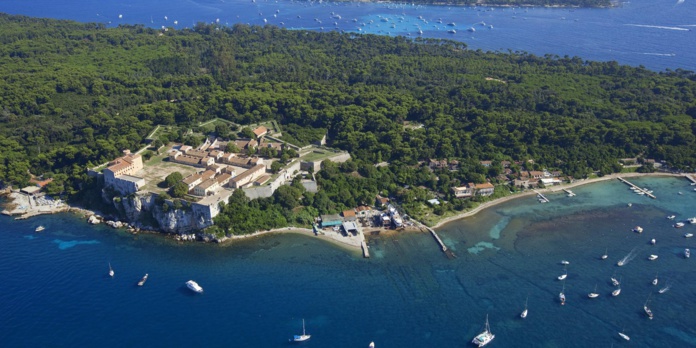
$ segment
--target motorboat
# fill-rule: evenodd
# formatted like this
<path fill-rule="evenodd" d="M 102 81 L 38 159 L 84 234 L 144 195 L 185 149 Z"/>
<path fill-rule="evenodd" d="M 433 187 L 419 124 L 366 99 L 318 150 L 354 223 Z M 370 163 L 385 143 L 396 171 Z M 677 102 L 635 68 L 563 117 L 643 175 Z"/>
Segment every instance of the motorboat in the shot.
<path fill-rule="evenodd" d="M 666 292 L 670 289 L 670 285 L 669 285 L 665 286 L 666 287 L 660 289 L 658 292 L 661 294 L 662 294 Z"/>
<path fill-rule="evenodd" d="M 621 288 L 618 288 L 613 291 L 612 292 L 612 296 L 614 297 L 618 296 L 621 292 Z"/>
<path fill-rule="evenodd" d="M 652 281 L 652 285 L 656 286 L 658 283 L 658 274 L 656 274 L 656 276 Z"/>
<path fill-rule="evenodd" d="M 643 228 L 639 226 L 637 226 L 633 228 L 633 231 L 637 233 L 641 233 L 643 232 Z"/>
<path fill-rule="evenodd" d="M 309 340 L 311 337 L 311 335 L 306 334 L 305 327 L 305 323 L 304 319 L 302 320 L 303 324 L 303 331 L 302 335 L 294 335 L 292 341 L 297 342 L 301 342 Z"/>
<path fill-rule="evenodd" d="M 676 228 L 681 228 L 685 226 L 685 223 L 683 222 L 678 222 L 673 225 Z"/>
<path fill-rule="evenodd" d="M 186 283 L 186 286 L 191 290 L 197 293 L 203 293 L 203 288 L 196 282 L 192 280 L 188 280 Z"/>
<path fill-rule="evenodd" d="M 648 317 L 648 318 L 652 320 L 653 318 L 653 314 L 651 310 L 648 306 L 647 301 L 646 304 L 644 306 L 644 311 Z"/>
<path fill-rule="evenodd" d="M 655 245 L 656 243 L 656 239 L 652 238 L 654 239 L 650 239 L 652 240 L 650 241 L 651 245 Z"/>
<path fill-rule="evenodd" d="M 367 347 L 371 348 L 375 348 L 375 346 L 374 342 L 370 342 L 369 346 Z"/>
<path fill-rule="evenodd" d="M 447 32 L 451 34 L 456 34 L 456 30 L 452 29 L 447 31 Z"/>
<path fill-rule="evenodd" d="M 45 227 L 41 225 L 39 226 L 35 229 L 35 232 L 40 232 L 46 229 L 45 228 Z"/>
<path fill-rule="evenodd" d="M 658 257 L 658 255 L 655 255 L 653 254 L 649 256 L 648 259 L 648 260 L 653 261 L 657 259 Z"/>
<path fill-rule="evenodd" d="M 677 217 L 674 215 L 669 215 L 671 216 L 667 216 L 667 219 L 673 220 Z"/>
<path fill-rule="evenodd" d="M 136 284 L 139 286 L 143 286 L 147 280 L 148 278 L 148 274 L 146 273 L 142 279 Z"/>
<path fill-rule="evenodd" d="M 687 248 L 684 250 L 684 254 L 685 258 L 689 258 L 690 256 L 690 250 L 691 249 Z"/>
<path fill-rule="evenodd" d="M 691 233 L 687 233 L 683 236 L 686 238 L 690 238 L 693 237 L 693 234 Z"/>
<path fill-rule="evenodd" d="M 631 340 L 630 339 L 630 337 L 624 333 L 622 332 L 617 333 L 624 339 L 627 341 Z"/>
<path fill-rule="evenodd" d="M 620 282 L 613 277 L 612 276 L 611 281 L 613 286 L 615 286 L 615 287 L 620 285 Z"/>
<path fill-rule="evenodd" d="M 565 280 L 567 277 L 567 272 L 557 277 L 558 280 Z"/>
<path fill-rule="evenodd" d="M 469 32 L 475 32 L 476 31 L 474 27 L 471 27 L 467 29 Z"/>
<path fill-rule="evenodd" d="M 488 320 L 488 315 L 486 319 L 485 329 L 484 331 L 475 337 L 471 342 L 479 347 L 482 347 L 486 345 L 492 341 L 495 337 L 495 335 L 491 333 Z"/>
<path fill-rule="evenodd" d="M 692 224 L 696 224 L 696 217 L 691 217 L 693 218 L 689 218 L 688 221 L 688 222 Z"/>
<path fill-rule="evenodd" d="M 599 295 L 596 291 L 597 289 L 597 285 L 595 285 L 595 287 L 594 291 L 588 294 L 588 297 L 591 298 L 595 298 L 599 297 Z"/>
<path fill-rule="evenodd" d="M 605 249 L 605 253 L 600 257 L 603 261 L 604 260 L 608 258 L 608 249 Z"/>
<path fill-rule="evenodd" d="M 562 260 L 561 263 L 561 264 L 565 265 L 569 265 L 570 263 L 570 262 L 566 260 Z"/>
<path fill-rule="evenodd" d="M 617 266 L 621 267 L 622 266 L 625 264 L 625 260 L 621 259 L 623 260 L 621 260 L 617 262 Z"/>
<path fill-rule="evenodd" d="M 110 277 L 114 277 L 115 273 L 110 264 L 109 262 L 109 275 Z"/>

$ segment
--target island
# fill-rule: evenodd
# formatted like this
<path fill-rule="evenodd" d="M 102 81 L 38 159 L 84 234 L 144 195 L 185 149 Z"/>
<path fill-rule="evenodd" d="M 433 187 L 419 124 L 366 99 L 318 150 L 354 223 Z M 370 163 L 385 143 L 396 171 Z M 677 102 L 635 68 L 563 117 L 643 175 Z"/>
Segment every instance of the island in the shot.
<path fill-rule="evenodd" d="M 220 241 L 271 231 L 298 229 L 319 235 L 340 234 L 341 238 L 406 229 L 421 231 L 500 198 L 594 180 L 616 174 L 646 173 L 679 174 L 694 171 L 696 164 L 695 108 L 696 74 L 681 69 L 658 72 L 606 62 L 585 61 L 577 57 L 537 56 L 523 52 L 498 53 L 469 50 L 463 42 L 331 32 L 325 33 L 243 25 L 229 27 L 200 23 L 193 28 L 156 30 L 137 25 L 108 28 L 99 24 L 0 15 L 3 109 L 0 130 L 0 180 L 6 189 L 30 198 L 6 209 L 10 215 L 22 210 L 47 213 L 75 208 L 98 212 L 90 221 L 111 220 L 116 227 L 126 224 L 133 230 L 158 230 L 183 238 Z"/>

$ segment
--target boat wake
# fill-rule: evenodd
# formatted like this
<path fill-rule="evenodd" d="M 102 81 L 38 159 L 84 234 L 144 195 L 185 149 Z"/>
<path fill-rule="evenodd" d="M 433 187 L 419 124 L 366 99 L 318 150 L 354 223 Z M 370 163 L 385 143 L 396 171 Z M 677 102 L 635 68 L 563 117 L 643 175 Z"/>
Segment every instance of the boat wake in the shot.
<path fill-rule="evenodd" d="M 635 254 L 636 248 L 633 248 L 625 257 L 618 261 L 617 265 L 621 266 L 625 265 L 636 257 L 636 252 Z"/>
<path fill-rule="evenodd" d="M 673 57 L 677 55 L 673 53 L 655 53 L 646 52 L 642 53 L 639 53 L 645 55 L 660 56 Z"/>
<path fill-rule="evenodd" d="M 689 31 L 692 29 L 678 27 L 668 26 L 647 25 L 639 24 L 626 24 L 624 25 L 630 26 L 646 28 L 651 28 L 668 30 L 685 31 Z"/>

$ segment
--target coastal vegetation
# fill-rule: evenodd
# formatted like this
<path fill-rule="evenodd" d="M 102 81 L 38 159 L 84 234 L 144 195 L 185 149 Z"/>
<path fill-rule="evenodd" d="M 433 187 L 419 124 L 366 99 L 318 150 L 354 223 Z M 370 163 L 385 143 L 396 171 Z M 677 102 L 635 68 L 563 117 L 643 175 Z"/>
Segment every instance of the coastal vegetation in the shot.
<path fill-rule="evenodd" d="M 654 158 L 682 171 L 696 168 L 696 73 L 682 70 L 658 72 L 606 62 L 585 61 L 577 57 L 537 56 L 523 52 L 494 53 L 468 50 L 464 43 L 442 40 L 285 30 L 274 27 L 238 25 L 228 27 L 200 24 L 189 30 L 156 30 L 137 25 L 106 29 L 104 25 L 0 15 L 0 179 L 5 184 L 26 185 L 32 175 L 54 178 L 49 192 L 74 196 L 94 186 L 85 169 L 114 159 L 125 149 L 138 149 L 155 126 L 166 126 L 153 142 L 154 147 L 174 141 L 197 146 L 202 140 L 197 128 L 201 122 L 217 118 L 244 125 L 273 119 L 283 127 L 283 139 L 303 146 L 327 136 L 329 145 L 350 152 L 354 160 L 340 164 L 326 163 L 316 176 L 320 189 L 315 195 L 293 185 L 270 198 L 248 202 L 236 195 L 215 223 L 242 234 L 257 228 L 312 223 L 308 217 L 371 203 L 377 193 L 397 198 L 407 210 L 427 210 L 438 214 L 467 208 L 473 203 L 451 198 L 450 187 L 469 182 L 481 183 L 490 178 L 495 184 L 504 160 L 518 161 L 535 169 L 557 169 L 576 178 L 621 171 L 617 159 L 625 157 Z M 429 159 L 455 159 L 461 162 L 456 170 L 428 168 L 425 164 Z M 235 137 L 251 130 L 216 125 L 204 131 Z M 428 206 L 424 201 L 435 197 L 446 198 L 442 205 Z M 184 194 L 167 180 L 175 197 Z M 482 159 L 494 161 L 491 167 L 481 166 Z"/>

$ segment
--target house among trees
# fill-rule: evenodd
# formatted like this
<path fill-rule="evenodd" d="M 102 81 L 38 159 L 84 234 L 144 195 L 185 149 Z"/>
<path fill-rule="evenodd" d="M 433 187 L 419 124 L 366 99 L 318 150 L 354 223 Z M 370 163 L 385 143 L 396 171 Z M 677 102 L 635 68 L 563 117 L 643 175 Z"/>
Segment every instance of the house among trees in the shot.
<path fill-rule="evenodd" d="M 462 186 L 456 187 L 452 187 L 451 189 L 456 198 L 468 198 L 474 195 L 474 190 L 475 186 L 473 183 L 469 183 Z"/>
<path fill-rule="evenodd" d="M 253 130 L 253 132 L 258 140 L 260 138 L 262 137 L 268 133 L 268 129 L 264 126 L 260 126 Z"/>
<path fill-rule="evenodd" d="M 475 185 L 476 195 L 483 196 L 489 196 L 493 194 L 494 192 L 494 185 L 489 182 L 484 183 Z"/>

